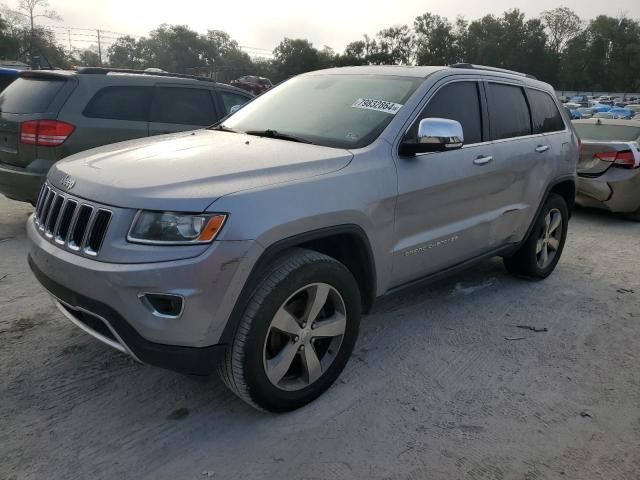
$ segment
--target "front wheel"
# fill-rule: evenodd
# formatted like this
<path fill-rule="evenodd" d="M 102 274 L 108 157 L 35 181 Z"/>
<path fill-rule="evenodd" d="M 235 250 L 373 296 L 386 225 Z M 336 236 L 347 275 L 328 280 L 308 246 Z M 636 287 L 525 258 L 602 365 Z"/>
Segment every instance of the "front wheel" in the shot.
<path fill-rule="evenodd" d="M 225 362 L 220 371 L 222 378 L 230 389 L 246 402 L 260 409 L 275 412 L 289 411 L 300 407 L 315 399 L 331 386 L 346 365 L 357 339 L 361 306 L 358 286 L 350 271 L 341 263 L 332 258 L 314 251 L 296 249 L 269 268 L 248 304 Z"/>
<path fill-rule="evenodd" d="M 566 201 L 560 195 L 551 193 L 545 203 L 528 237 L 518 251 L 512 256 L 504 259 L 505 268 L 511 273 L 524 276 L 533 279 L 544 279 L 552 273 L 556 266 L 562 253 L 566 239 L 569 215 Z"/>

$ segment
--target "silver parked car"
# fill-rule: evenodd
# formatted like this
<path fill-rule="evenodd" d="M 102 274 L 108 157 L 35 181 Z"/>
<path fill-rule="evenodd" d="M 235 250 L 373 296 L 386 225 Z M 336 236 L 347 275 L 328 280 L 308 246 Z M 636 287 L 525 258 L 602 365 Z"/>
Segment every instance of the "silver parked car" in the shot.
<path fill-rule="evenodd" d="M 377 299 L 411 285 L 459 269 L 478 259 L 501 255 L 509 272 L 542 280 L 554 270 L 562 252 L 575 195 L 578 141 L 569 121 L 562 116 L 552 87 L 523 74 L 464 64 L 449 67 L 353 67 L 313 72 L 295 77 L 263 94 L 215 127 L 111 145 L 76 154 L 54 165 L 27 226 L 31 269 L 70 320 L 95 337 L 145 363 L 202 375 L 218 370 L 227 385 L 244 401 L 268 411 L 288 411 L 310 402 L 330 386 L 342 371 L 356 342 L 361 313 L 370 311 Z"/>
<path fill-rule="evenodd" d="M 593 119 L 575 121 L 574 126 L 582 142 L 581 157 L 578 167 L 579 180 L 578 184 L 577 203 L 586 207 L 594 207 L 625 215 L 629 219 L 640 221 L 640 120 Z"/>

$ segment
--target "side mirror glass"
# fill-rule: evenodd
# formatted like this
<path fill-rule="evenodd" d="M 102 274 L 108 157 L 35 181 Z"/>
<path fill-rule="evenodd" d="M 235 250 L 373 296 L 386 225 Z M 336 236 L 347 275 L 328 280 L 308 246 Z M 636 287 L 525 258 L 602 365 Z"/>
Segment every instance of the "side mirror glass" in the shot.
<path fill-rule="evenodd" d="M 428 152 L 439 152 L 462 148 L 464 141 L 462 125 L 458 121 L 441 118 L 425 118 L 420 121 L 417 134 L 417 140 L 404 140 L 400 147 L 400 153 L 405 154 L 412 154 Z"/>

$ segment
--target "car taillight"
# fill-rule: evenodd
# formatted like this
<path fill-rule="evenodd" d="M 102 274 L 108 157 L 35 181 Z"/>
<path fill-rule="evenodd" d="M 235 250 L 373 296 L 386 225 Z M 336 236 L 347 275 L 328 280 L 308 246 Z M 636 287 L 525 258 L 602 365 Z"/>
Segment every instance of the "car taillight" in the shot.
<path fill-rule="evenodd" d="M 635 168 L 635 159 L 632 150 L 618 151 L 607 152 L 603 152 L 595 153 L 593 157 L 603 161 L 610 162 L 615 166 L 623 168 Z"/>
<path fill-rule="evenodd" d="M 34 120 L 21 123 L 20 128 L 20 142 L 24 144 L 30 144 L 40 146 L 53 147 L 58 146 L 65 142 L 75 129 L 75 126 L 61 121 L 53 120 Z"/>

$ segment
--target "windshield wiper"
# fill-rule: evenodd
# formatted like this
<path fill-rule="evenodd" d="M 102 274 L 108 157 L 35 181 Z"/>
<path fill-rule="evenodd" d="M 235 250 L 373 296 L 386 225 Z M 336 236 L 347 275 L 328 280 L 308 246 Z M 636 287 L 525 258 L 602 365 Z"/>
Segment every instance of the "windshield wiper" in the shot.
<path fill-rule="evenodd" d="M 227 132 L 234 133 L 238 133 L 236 130 L 232 129 L 221 124 L 218 124 L 218 125 L 210 127 L 209 128 L 209 129 L 214 130 Z"/>
<path fill-rule="evenodd" d="M 271 129 L 264 130 L 246 131 L 245 134 L 251 135 L 271 138 L 297 142 L 302 143 L 312 144 L 312 142 L 304 138 L 297 136 L 281 132 Z"/>

